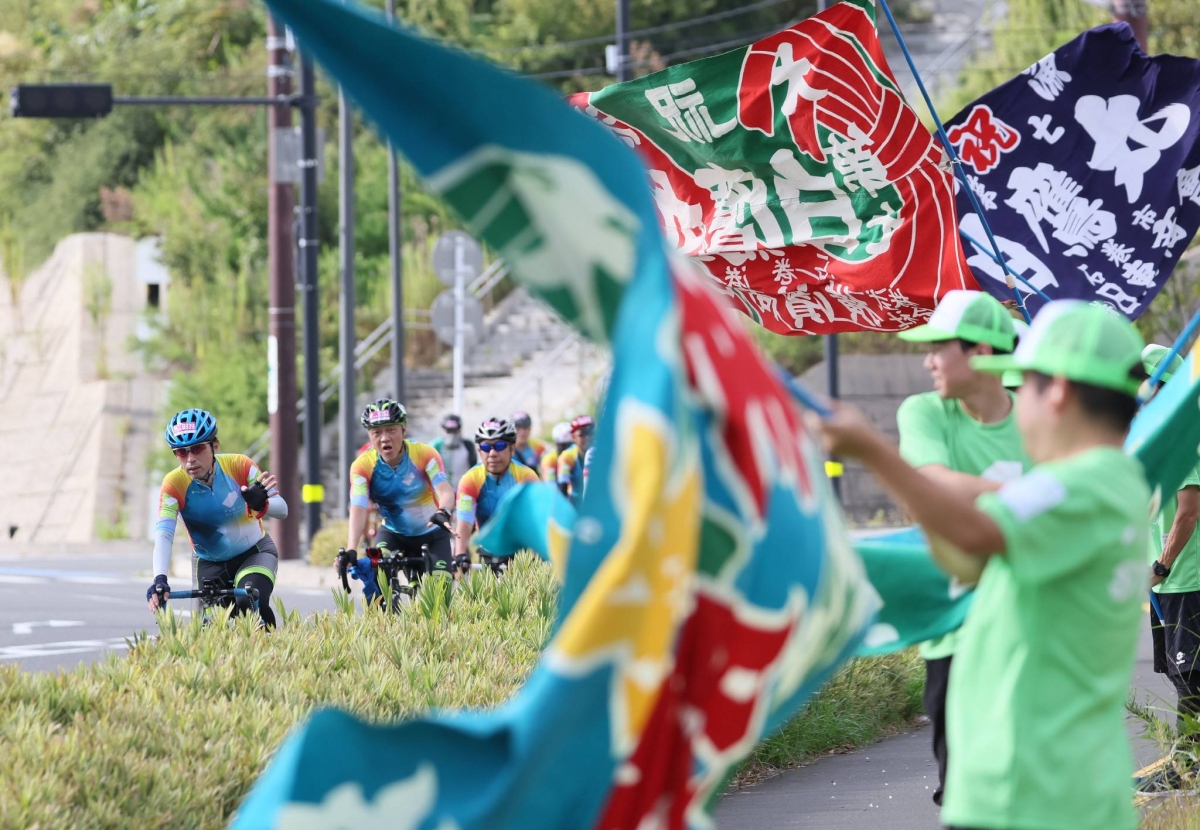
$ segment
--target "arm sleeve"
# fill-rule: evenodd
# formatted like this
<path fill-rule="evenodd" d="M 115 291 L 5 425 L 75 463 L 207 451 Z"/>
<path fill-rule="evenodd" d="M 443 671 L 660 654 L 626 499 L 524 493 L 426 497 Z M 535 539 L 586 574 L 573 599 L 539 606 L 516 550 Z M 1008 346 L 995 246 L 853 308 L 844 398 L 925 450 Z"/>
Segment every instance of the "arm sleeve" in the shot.
<path fill-rule="evenodd" d="M 476 504 L 479 492 L 479 484 L 476 476 L 469 472 L 460 479 L 457 501 L 456 516 L 458 520 L 474 526 L 476 519 Z"/>
<path fill-rule="evenodd" d="M 276 495 L 269 498 L 266 511 L 266 515 L 271 518 L 282 519 L 288 517 L 288 505 L 281 495 Z"/>
<path fill-rule="evenodd" d="M 559 456 L 557 467 L 557 482 L 561 485 L 570 483 L 573 455 L 569 449 Z"/>
<path fill-rule="evenodd" d="M 1094 527 L 1104 519 L 1085 494 L 1071 493 L 1060 479 L 1047 471 L 1036 470 L 994 492 L 982 494 L 975 505 L 997 523 L 1004 538 L 1006 555 L 1018 580 L 1029 583 L 1047 582 L 1074 571 L 1094 556 L 1097 548 L 1086 540 L 1105 536 Z M 1078 528 L 1091 526 L 1088 533 L 1081 534 Z M 1063 545 L 1061 540 L 1073 540 Z"/>
<path fill-rule="evenodd" d="M 900 440 L 899 451 L 904 460 L 916 468 L 929 465 L 950 466 L 950 457 L 945 435 L 944 416 L 937 403 L 922 395 L 908 398 L 901 404 L 896 417 Z"/>
<path fill-rule="evenodd" d="M 174 488 L 165 480 L 160 495 L 159 516 L 155 530 L 155 541 L 152 560 L 154 577 L 160 574 L 169 575 L 169 571 L 174 537 L 180 508 L 179 499 Z"/>
<path fill-rule="evenodd" d="M 445 467 L 442 458 L 436 449 L 429 447 L 428 455 L 424 460 L 424 464 L 423 468 L 432 485 L 436 488 L 439 483 L 450 483 L 445 471 Z"/>
<path fill-rule="evenodd" d="M 350 505 L 367 509 L 370 505 L 369 489 L 371 472 L 364 456 L 361 456 L 352 463 L 350 470 L 350 488 L 349 501 Z"/>

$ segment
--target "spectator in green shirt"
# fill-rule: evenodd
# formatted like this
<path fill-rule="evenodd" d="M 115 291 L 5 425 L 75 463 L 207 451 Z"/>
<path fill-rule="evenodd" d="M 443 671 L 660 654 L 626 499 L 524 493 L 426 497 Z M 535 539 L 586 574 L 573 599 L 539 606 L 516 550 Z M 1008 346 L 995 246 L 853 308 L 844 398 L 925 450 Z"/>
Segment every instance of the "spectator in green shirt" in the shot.
<path fill-rule="evenodd" d="M 1157 598 L 1150 611 L 1154 645 L 1154 670 L 1167 676 L 1176 689 L 1178 698 L 1178 727 L 1182 734 L 1186 728 L 1184 715 L 1200 716 L 1200 535 L 1195 532 L 1200 517 L 1200 467 L 1187 476 L 1174 496 L 1166 499 L 1152 526 L 1151 565 L 1151 586 Z M 1170 352 L 1165 346 L 1151 345 L 1143 353 L 1144 369 L 1151 375 Z M 1182 364 L 1181 358 L 1176 354 L 1162 379 L 1165 384 Z"/>
<path fill-rule="evenodd" d="M 1025 377 L 1017 398 L 1017 423 L 1033 466 L 1023 477 L 975 498 L 913 469 L 892 445 L 854 408 L 839 405 L 825 422 L 815 424 L 831 453 L 861 459 L 925 530 L 934 556 L 951 575 L 979 586 L 956 649 L 947 705 L 949 764 L 942 821 L 950 827 L 1001 830 L 1135 830 L 1137 823 L 1130 784 L 1133 760 L 1124 721 L 1124 707 L 1134 664 L 1145 588 L 1150 496 L 1140 463 L 1122 451 L 1143 373 L 1141 337 L 1127 320 L 1080 300 L 1047 303 L 1012 356 L 975 356 L 970 367 L 994 374 L 1021 369 Z"/>
<path fill-rule="evenodd" d="M 901 457 L 928 477 L 973 498 L 1022 476 L 1030 466 L 1015 420 L 1015 395 L 1004 387 L 1001 378 L 972 369 L 968 362 L 975 356 L 1012 353 L 1017 335 L 1011 314 L 994 297 L 980 291 L 952 290 L 942 298 L 926 325 L 900 333 L 900 339 L 931 345 L 923 365 L 932 375 L 935 391 L 911 396 L 902 403 L 897 414 Z M 938 783 L 932 799 L 942 805 L 947 764 L 946 699 L 952 660 L 959 632 L 954 632 L 920 645 L 926 668 L 924 705 L 931 722 L 933 750 L 938 766 Z"/>

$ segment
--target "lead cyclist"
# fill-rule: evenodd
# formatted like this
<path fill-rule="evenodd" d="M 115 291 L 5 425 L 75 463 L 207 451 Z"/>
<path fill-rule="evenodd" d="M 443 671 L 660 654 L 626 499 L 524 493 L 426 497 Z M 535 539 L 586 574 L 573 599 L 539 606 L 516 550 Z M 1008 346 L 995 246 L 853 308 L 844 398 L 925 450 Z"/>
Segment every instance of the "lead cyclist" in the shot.
<path fill-rule="evenodd" d="M 154 583 L 147 589 L 147 601 L 152 612 L 170 597 L 168 576 L 177 518 L 182 518 L 197 556 L 197 580 L 214 580 L 225 586 L 257 590 L 261 623 L 272 629 L 277 622 L 269 604 L 278 567 L 278 549 L 261 524 L 264 518 L 286 518 L 289 509 L 278 492 L 275 476 L 260 470 L 253 460 L 242 454 L 218 454 L 217 421 L 211 413 L 201 409 L 186 409 L 173 416 L 164 431 L 167 443 L 181 464 L 163 479 L 153 558 Z M 253 599 L 238 599 L 234 614 L 251 612 Z"/>

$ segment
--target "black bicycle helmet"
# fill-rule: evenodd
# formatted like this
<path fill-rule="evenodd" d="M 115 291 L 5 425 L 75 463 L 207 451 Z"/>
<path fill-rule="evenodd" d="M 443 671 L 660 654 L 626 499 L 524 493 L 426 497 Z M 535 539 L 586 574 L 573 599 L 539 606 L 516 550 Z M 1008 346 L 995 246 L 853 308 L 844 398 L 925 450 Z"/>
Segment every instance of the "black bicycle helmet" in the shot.
<path fill-rule="evenodd" d="M 512 414 L 511 420 L 515 428 L 532 428 L 532 419 L 529 413 L 524 411 L 517 411 Z"/>
<path fill-rule="evenodd" d="M 494 417 L 486 420 L 479 426 L 475 435 L 475 442 L 502 441 L 514 442 L 516 438 L 516 429 L 511 421 Z"/>
<path fill-rule="evenodd" d="M 380 399 L 368 405 L 364 410 L 360 418 L 360 423 L 367 428 L 407 424 L 407 413 L 403 405 L 391 399 Z"/>

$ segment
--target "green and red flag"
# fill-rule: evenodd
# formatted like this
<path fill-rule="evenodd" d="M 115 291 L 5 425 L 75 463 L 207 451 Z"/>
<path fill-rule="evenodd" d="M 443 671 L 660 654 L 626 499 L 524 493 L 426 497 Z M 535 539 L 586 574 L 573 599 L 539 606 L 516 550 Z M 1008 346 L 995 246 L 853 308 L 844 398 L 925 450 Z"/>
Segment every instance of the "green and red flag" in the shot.
<path fill-rule="evenodd" d="M 570 98 L 572 105 L 603 123 L 644 158 L 664 235 L 680 252 L 701 263 L 732 304 L 775 333 L 820 334 L 862 330 L 895 332 L 920 324 L 947 290 L 978 287 L 958 243 L 953 175 L 946 154 L 905 101 L 888 66 L 876 32 L 872 2 L 849 0 L 747 47 Z"/>

